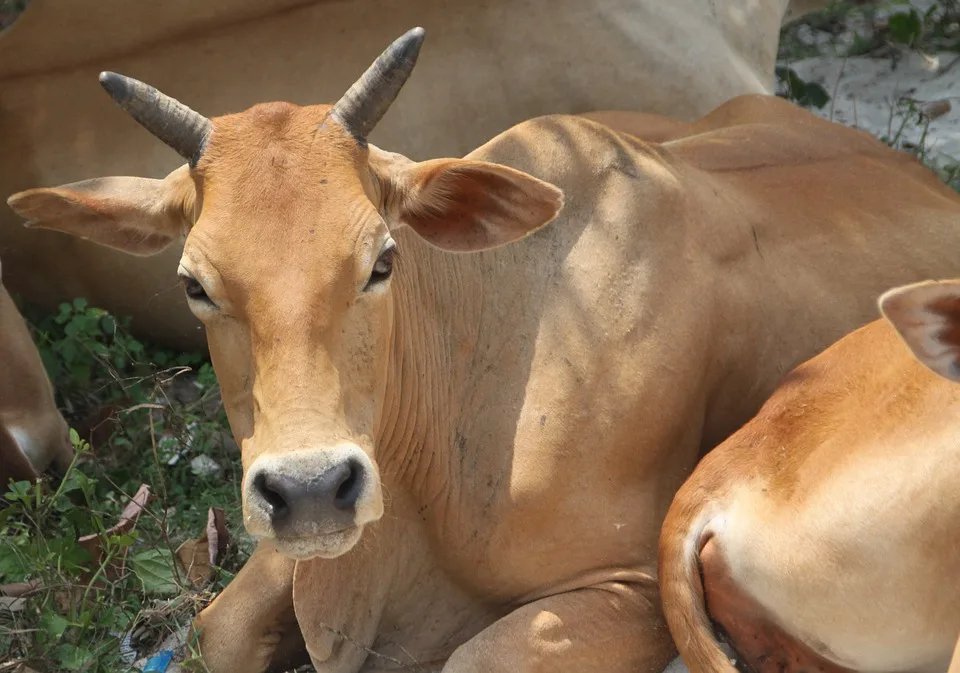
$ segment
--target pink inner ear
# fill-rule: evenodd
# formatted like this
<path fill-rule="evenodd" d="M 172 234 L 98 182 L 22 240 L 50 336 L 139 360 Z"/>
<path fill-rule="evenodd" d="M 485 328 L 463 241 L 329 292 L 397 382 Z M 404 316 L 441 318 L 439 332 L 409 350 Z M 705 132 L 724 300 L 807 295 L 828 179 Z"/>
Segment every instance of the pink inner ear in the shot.
<path fill-rule="evenodd" d="M 423 177 L 419 191 L 418 208 L 413 217 L 416 221 L 415 227 L 419 234 L 439 247 L 451 250 L 468 250 L 495 245 L 495 235 L 484 226 L 487 219 L 503 219 L 506 214 L 495 197 L 497 191 L 503 189 L 503 180 L 494 175 L 454 168 L 445 169 L 439 167 Z"/>
<path fill-rule="evenodd" d="M 952 294 L 939 297 L 931 301 L 925 308 L 942 319 L 943 326 L 936 335 L 938 341 L 952 348 L 960 350 L 960 294 Z"/>
<path fill-rule="evenodd" d="M 558 189 L 524 174 L 514 174 L 506 169 L 501 170 L 494 166 L 473 165 L 450 162 L 435 167 L 421 175 L 415 194 L 403 219 L 429 242 L 443 249 L 456 252 L 475 251 L 496 247 L 522 238 L 549 221 L 555 216 L 562 202 L 562 195 Z"/>

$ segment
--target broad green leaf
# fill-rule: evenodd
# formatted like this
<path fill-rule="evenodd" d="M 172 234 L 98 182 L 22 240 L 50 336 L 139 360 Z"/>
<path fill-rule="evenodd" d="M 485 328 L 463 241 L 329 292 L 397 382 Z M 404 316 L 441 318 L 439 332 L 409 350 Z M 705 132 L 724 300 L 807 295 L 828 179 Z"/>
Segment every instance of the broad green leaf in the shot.
<path fill-rule="evenodd" d="M 77 572 L 90 568 L 93 560 L 87 550 L 80 546 L 74 539 L 67 537 L 58 537 L 48 541 L 49 548 L 59 560 L 60 564 L 68 571 Z"/>
<path fill-rule="evenodd" d="M 923 22 L 921 17 L 915 9 L 911 8 L 909 12 L 899 13 L 893 15 L 889 17 L 888 24 L 890 35 L 897 41 L 904 44 L 912 44 L 920 37 L 923 27 Z"/>
<path fill-rule="evenodd" d="M 818 108 L 823 108 L 830 99 L 830 95 L 827 92 L 824 87 L 817 83 L 813 82 L 807 82 L 804 98 L 804 104 L 812 105 Z"/>
<path fill-rule="evenodd" d="M 67 643 L 63 643 L 53 650 L 54 655 L 63 669 L 73 671 L 83 669 L 91 660 L 94 656 L 88 649 L 80 647 Z"/>
<path fill-rule="evenodd" d="M 133 544 L 137 538 L 136 534 L 132 534 L 113 535 L 108 537 L 108 541 L 109 543 L 123 548 L 128 547 Z"/>
<path fill-rule="evenodd" d="M 179 590 L 176 579 L 173 553 L 168 549 L 149 549 L 133 555 L 130 560 L 131 567 L 135 575 L 140 579 L 145 593 L 152 595 L 175 595 Z"/>
<path fill-rule="evenodd" d="M 59 639 L 70 625 L 70 622 L 58 614 L 51 612 L 45 612 L 40 619 L 40 626 L 54 639 Z"/>
<path fill-rule="evenodd" d="M 8 484 L 8 491 L 5 496 L 7 500 L 14 502 L 19 500 L 27 502 L 30 498 L 31 486 L 31 482 L 23 480 L 14 482 Z"/>
<path fill-rule="evenodd" d="M 29 560 L 16 548 L 12 545 L 4 545 L 0 550 L 0 576 L 7 580 L 14 581 L 26 575 L 29 571 Z"/>
<path fill-rule="evenodd" d="M 64 363 L 68 365 L 72 363 L 77 354 L 77 349 L 76 344 L 72 339 L 68 340 L 62 341 L 59 347 L 59 353 Z"/>

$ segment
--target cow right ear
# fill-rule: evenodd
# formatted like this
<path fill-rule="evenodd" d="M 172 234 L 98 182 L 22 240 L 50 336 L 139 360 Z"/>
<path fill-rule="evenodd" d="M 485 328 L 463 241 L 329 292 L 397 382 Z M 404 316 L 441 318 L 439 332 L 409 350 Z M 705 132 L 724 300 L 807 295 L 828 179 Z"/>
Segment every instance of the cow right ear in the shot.
<path fill-rule="evenodd" d="M 929 281 L 908 285 L 893 289 L 883 294 L 878 303 L 882 314 L 894 327 L 915 356 L 928 368 L 939 375 L 953 381 L 960 382 L 960 280 L 939 281 Z"/>
<path fill-rule="evenodd" d="M 64 185 L 59 187 L 30 189 L 10 196 L 6 202 L 19 215 L 28 221 L 25 226 L 59 231 L 138 256 L 157 254 L 186 233 L 195 221 L 196 187 L 187 165 L 183 165 L 162 180 L 131 177 L 104 177 Z"/>

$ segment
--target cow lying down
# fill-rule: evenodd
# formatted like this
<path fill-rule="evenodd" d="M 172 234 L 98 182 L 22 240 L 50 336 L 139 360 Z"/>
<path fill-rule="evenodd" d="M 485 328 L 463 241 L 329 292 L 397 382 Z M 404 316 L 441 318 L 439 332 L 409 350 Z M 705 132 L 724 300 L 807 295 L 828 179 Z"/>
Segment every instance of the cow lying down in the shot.
<path fill-rule="evenodd" d="M 659 569 L 665 615 L 682 657 L 692 673 L 735 671 L 718 642 L 727 640 L 746 669 L 753 671 L 877 671 L 928 672 L 960 669 L 960 648 L 953 654 L 960 632 L 960 440 L 960 281 L 918 283 L 886 292 L 879 301 L 884 318 L 857 330 L 790 373 L 755 418 L 708 455 L 677 494 L 666 519 L 660 541 Z"/>
<path fill-rule="evenodd" d="M 754 414 L 785 372 L 874 316 L 876 297 L 886 288 L 926 278 L 960 275 L 960 199 L 917 161 L 858 131 L 830 123 L 773 96 L 738 97 L 691 124 L 660 124 L 660 142 L 643 141 L 648 116 L 542 116 L 510 128 L 463 157 L 412 161 L 366 140 L 413 70 L 424 32 L 415 28 L 397 40 L 334 105 L 265 104 L 210 119 L 137 80 L 105 72 L 100 81 L 121 107 L 188 161 L 163 179 L 117 176 L 19 192 L 8 203 L 34 226 L 72 234 L 137 256 L 154 255 L 186 236 L 178 271 L 190 309 L 203 322 L 233 433 L 242 451 L 245 528 L 262 542 L 245 567 L 198 619 L 200 652 L 210 671 L 236 673 L 277 670 L 307 655 L 322 672 L 345 673 L 411 668 L 452 673 L 658 673 L 676 652 L 662 618 L 655 568 L 661 522 L 674 494 L 702 454 Z"/>
<path fill-rule="evenodd" d="M 67 425 L 55 403 L 54 392 L 39 354 L 24 320 L 2 282 L 2 266 L 0 266 L 0 494 L 6 492 L 9 481 L 34 480 L 46 471 L 64 472 L 73 460 L 74 452 L 69 438 Z"/>

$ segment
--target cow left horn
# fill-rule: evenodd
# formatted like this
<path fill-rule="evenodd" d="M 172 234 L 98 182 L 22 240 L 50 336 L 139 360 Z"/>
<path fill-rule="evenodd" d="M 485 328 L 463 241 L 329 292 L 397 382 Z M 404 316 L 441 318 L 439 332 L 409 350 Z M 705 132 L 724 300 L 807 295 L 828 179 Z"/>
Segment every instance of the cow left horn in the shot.
<path fill-rule="evenodd" d="M 350 88 L 334 106 L 330 114 L 341 122 L 350 134 L 360 142 L 364 142 L 391 105 L 412 72 L 425 36 L 424 28 L 416 27 L 407 32 L 392 43 Z"/>
<path fill-rule="evenodd" d="M 99 77 L 100 83 L 117 104 L 147 130 L 173 149 L 190 162 L 191 167 L 195 167 L 201 156 L 206 142 L 212 130 L 210 120 L 171 97 L 138 80 L 112 72 L 102 72 Z"/>

